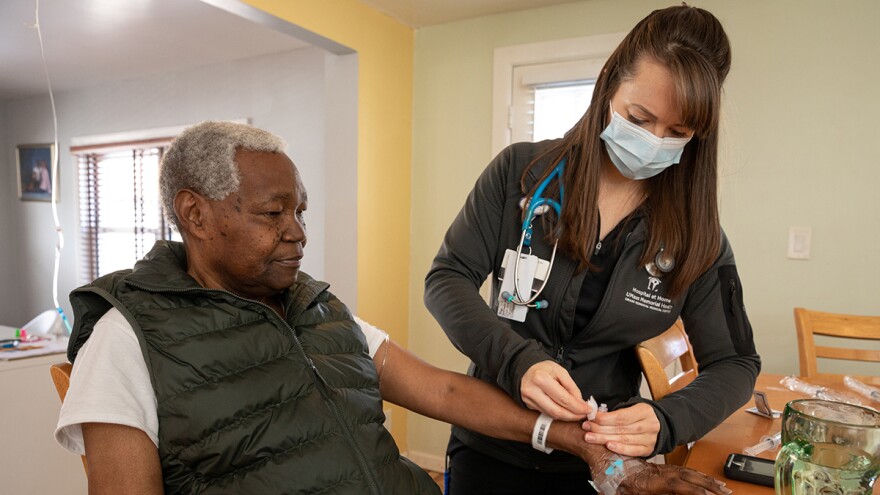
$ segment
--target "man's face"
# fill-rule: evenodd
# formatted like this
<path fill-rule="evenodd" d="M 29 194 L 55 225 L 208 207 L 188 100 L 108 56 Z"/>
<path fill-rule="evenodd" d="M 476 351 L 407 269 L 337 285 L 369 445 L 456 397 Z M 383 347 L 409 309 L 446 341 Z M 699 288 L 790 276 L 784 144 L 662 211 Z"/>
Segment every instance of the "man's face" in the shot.
<path fill-rule="evenodd" d="M 300 267 L 306 242 L 306 230 L 303 215 L 307 205 L 307 194 L 293 162 L 285 154 L 238 150 L 235 156 L 241 175 L 240 190 L 219 201 L 212 201 L 210 208 L 211 235 L 204 244 L 204 254 L 214 278 L 222 288 L 243 297 L 259 300 L 275 295 L 295 283 Z"/>

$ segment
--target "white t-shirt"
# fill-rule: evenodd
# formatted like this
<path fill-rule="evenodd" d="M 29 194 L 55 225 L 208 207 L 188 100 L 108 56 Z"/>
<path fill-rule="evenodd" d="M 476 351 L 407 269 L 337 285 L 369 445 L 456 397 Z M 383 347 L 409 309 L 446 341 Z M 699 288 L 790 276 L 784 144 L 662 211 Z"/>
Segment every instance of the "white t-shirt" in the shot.
<path fill-rule="evenodd" d="M 81 427 L 82 423 L 108 423 L 124 425 L 143 430 L 158 447 L 158 427 L 157 402 L 150 378 L 136 335 L 126 319 L 117 309 L 112 308 L 95 324 L 92 335 L 79 351 L 73 367 L 67 396 L 63 402 L 55 434 L 56 441 L 67 450 L 80 455 L 85 453 Z M 380 345 L 388 338 L 385 332 L 355 317 L 367 340 L 370 357 L 374 356 Z"/>

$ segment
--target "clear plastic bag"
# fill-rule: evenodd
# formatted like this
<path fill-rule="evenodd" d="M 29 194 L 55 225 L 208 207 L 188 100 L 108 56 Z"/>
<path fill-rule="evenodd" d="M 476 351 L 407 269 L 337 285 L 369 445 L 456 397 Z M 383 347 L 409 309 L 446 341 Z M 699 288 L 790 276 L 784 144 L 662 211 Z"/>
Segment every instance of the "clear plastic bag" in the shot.
<path fill-rule="evenodd" d="M 848 404 L 861 406 L 862 402 L 857 396 L 851 393 L 838 391 L 822 386 L 806 382 L 795 376 L 790 375 L 783 378 L 780 383 L 789 390 L 805 394 L 811 397 L 831 401 L 843 402 Z"/>
<path fill-rule="evenodd" d="M 851 390 L 871 400 L 880 402 L 880 389 L 866 384 L 855 378 L 847 374 L 844 378 L 844 385 Z"/>

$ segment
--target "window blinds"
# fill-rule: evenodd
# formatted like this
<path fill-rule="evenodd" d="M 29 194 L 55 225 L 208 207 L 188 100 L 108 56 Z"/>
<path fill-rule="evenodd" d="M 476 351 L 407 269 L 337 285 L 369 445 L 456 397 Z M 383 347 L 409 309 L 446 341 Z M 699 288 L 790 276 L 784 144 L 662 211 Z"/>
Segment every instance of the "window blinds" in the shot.
<path fill-rule="evenodd" d="M 165 147 L 156 145 L 136 146 L 129 145 L 123 148 L 115 147 L 73 150 L 78 159 L 81 259 L 81 277 L 85 283 L 103 275 L 121 269 L 131 268 L 136 261 L 144 256 L 158 239 L 181 239 L 163 217 L 159 195 L 158 178 L 159 166 Z"/>

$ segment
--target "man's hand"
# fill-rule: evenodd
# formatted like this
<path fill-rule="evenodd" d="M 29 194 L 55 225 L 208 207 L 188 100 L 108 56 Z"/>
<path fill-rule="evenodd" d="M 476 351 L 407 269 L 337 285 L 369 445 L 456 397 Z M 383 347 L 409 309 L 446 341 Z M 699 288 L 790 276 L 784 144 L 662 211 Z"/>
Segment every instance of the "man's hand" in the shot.
<path fill-rule="evenodd" d="M 638 465 L 632 459 L 627 461 L 627 471 L 623 480 L 617 489 L 616 494 L 622 495 L 665 494 L 698 495 L 704 495 L 708 492 L 720 495 L 728 495 L 733 492 L 722 482 L 696 471 L 679 466 L 649 463 L 638 458 Z"/>
<path fill-rule="evenodd" d="M 523 401 L 529 408 L 546 414 L 557 420 L 575 421 L 585 418 L 591 409 L 587 402 L 583 400 L 580 390 L 570 376 L 567 370 L 553 361 L 548 360 L 537 363 L 529 368 L 522 377 L 520 390 Z"/>
<path fill-rule="evenodd" d="M 690 469 L 672 465 L 658 465 L 649 463 L 642 459 L 615 454 L 602 445 L 589 444 L 583 441 L 583 433 L 576 423 L 555 422 L 550 426 L 548 443 L 554 448 L 558 448 L 579 456 L 589 465 L 595 485 L 600 488 L 599 495 L 606 495 L 601 487 L 619 495 L 636 494 L 642 495 L 661 494 L 703 495 L 711 493 L 718 495 L 728 495 L 732 492 L 725 487 L 723 483 L 711 477 Z M 602 486 L 607 481 L 608 485 Z"/>
<path fill-rule="evenodd" d="M 586 432 L 585 439 L 588 443 L 603 445 L 613 452 L 623 455 L 639 457 L 649 456 L 655 449 L 658 434 L 660 430 L 660 423 L 652 406 L 644 403 L 639 403 L 632 406 L 605 413 L 599 412 L 593 421 L 584 422 L 582 426 Z"/>

